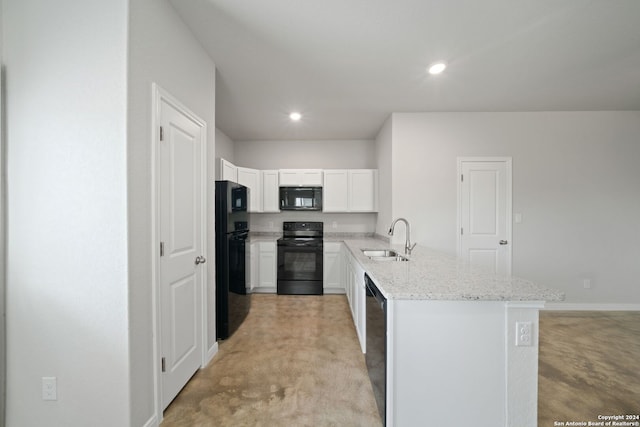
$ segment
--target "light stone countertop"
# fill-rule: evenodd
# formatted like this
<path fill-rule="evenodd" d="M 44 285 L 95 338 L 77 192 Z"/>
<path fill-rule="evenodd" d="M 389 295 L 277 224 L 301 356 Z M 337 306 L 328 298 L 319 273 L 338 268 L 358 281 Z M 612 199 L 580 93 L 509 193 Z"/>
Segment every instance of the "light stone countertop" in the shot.
<path fill-rule="evenodd" d="M 408 262 L 390 261 L 372 261 L 361 252 L 362 248 L 392 248 L 402 255 L 404 251 L 403 245 L 390 245 L 382 240 L 373 238 L 356 239 L 344 238 L 331 238 L 324 241 L 342 241 L 364 269 L 387 299 L 438 300 L 477 301 L 562 301 L 565 295 L 560 291 L 535 284 L 527 280 L 512 276 L 498 276 L 481 267 L 473 266 L 453 256 L 421 246 L 415 246 Z"/>

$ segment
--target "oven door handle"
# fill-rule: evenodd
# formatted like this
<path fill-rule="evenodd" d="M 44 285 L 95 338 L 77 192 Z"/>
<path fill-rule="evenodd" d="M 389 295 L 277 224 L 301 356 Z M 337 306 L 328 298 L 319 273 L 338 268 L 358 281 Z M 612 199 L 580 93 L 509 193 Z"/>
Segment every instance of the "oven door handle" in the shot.
<path fill-rule="evenodd" d="M 288 243 L 280 246 L 285 247 L 305 247 L 312 248 L 321 247 L 321 245 L 314 243 L 301 242 L 299 243 Z"/>

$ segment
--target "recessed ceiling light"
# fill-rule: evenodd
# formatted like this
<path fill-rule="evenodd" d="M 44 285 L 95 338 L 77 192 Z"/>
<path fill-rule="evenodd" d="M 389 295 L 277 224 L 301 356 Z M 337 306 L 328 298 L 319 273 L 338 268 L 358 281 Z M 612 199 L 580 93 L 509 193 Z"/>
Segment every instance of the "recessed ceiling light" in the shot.
<path fill-rule="evenodd" d="M 297 112 L 291 112 L 289 116 L 292 121 L 298 121 L 300 120 L 302 116 L 301 113 Z"/>
<path fill-rule="evenodd" d="M 446 67 L 446 64 L 442 62 L 438 62 L 430 66 L 428 70 L 429 73 L 434 75 L 442 73 Z"/>

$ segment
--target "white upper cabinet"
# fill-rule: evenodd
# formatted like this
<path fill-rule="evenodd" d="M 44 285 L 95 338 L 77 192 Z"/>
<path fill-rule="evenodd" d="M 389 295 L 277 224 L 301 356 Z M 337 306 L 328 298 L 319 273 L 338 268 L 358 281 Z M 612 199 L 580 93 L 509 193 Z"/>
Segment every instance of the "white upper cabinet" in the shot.
<path fill-rule="evenodd" d="M 249 205 L 248 212 L 262 212 L 262 199 L 261 176 L 260 170 L 241 167 L 237 167 L 237 183 L 246 187 L 249 188 Z"/>
<path fill-rule="evenodd" d="M 320 169 L 281 169 L 279 172 L 279 185 L 282 186 L 304 187 L 311 186 L 323 186 L 323 171 Z"/>
<path fill-rule="evenodd" d="M 238 168 L 232 163 L 220 157 L 220 160 L 218 170 L 218 180 L 225 180 L 234 182 L 238 183 Z"/>
<path fill-rule="evenodd" d="M 280 212 L 279 199 L 279 187 L 323 187 L 323 212 L 377 212 L 378 173 L 377 169 L 296 169 L 260 170 L 236 166 L 227 160 L 220 158 L 217 173 L 219 180 L 226 180 L 238 183 L 249 188 L 249 212 Z"/>
<path fill-rule="evenodd" d="M 262 212 L 280 212 L 279 205 L 279 170 L 261 170 L 262 186 Z"/>
<path fill-rule="evenodd" d="M 348 174 L 348 170 L 339 170 L 325 170 L 324 173 L 323 198 L 323 212 L 347 212 L 349 208 Z"/>
<path fill-rule="evenodd" d="M 354 169 L 352 170 L 325 170 L 324 175 L 323 198 L 323 212 L 377 212 L 378 173 L 376 169 Z"/>
<path fill-rule="evenodd" d="M 349 170 L 349 212 L 377 212 L 378 173 L 377 170 L 369 169 L 360 169 L 356 170 Z"/>

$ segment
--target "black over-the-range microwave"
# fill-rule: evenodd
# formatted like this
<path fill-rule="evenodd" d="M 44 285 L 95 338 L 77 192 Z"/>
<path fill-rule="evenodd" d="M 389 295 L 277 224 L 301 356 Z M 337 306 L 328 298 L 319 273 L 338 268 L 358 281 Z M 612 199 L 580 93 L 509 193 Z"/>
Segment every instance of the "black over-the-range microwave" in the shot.
<path fill-rule="evenodd" d="M 280 197 L 280 210 L 322 210 L 322 187 L 280 187 L 279 191 Z"/>

